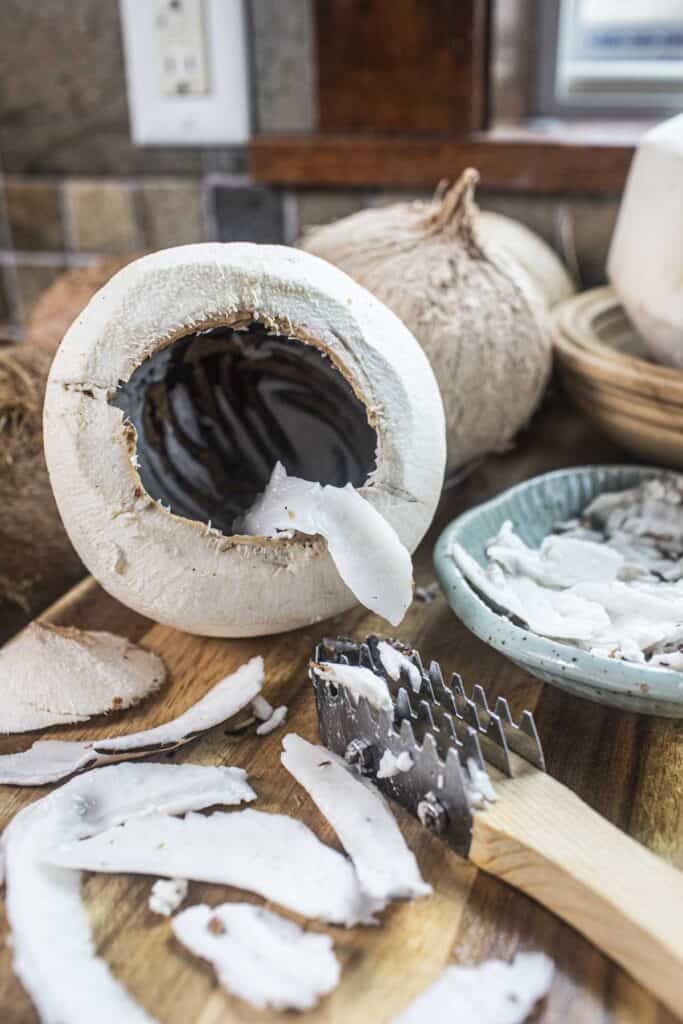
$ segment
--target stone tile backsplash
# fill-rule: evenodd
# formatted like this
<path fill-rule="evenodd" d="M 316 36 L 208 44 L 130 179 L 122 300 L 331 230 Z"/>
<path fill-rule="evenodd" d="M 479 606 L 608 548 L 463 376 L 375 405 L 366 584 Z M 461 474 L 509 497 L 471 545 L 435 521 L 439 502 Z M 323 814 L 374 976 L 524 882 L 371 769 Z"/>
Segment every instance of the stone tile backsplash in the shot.
<path fill-rule="evenodd" d="M 79 252 L 126 253 L 141 248 L 131 189 L 127 182 L 92 180 L 66 181 L 64 188 L 64 210 L 67 232 L 70 236 L 72 249 Z"/>
<path fill-rule="evenodd" d="M 209 148 L 136 146 L 130 141 L 120 20 L 116 0 L 39 0 L 4 0 L 0 41 L 3 86 L 0 108 L 0 197 L 0 335 L 17 335 L 40 291 L 64 268 L 87 264 L 107 255 L 122 256 L 203 240 L 293 243 L 301 232 L 373 205 L 429 195 L 429 191 L 398 192 L 386 189 L 278 189 L 252 183 L 248 177 L 246 147 Z M 317 130 L 315 65 L 314 0 L 246 0 L 251 48 L 253 127 L 255 132 L 306 133 Z M 603 281 L 605 258 L 616 213 L 616 201 L 479 192 L 480 205 L 524 221 L 560 253 L 584 288 Z"/>
<path fill-rule="evenodd" d="M 10 180 L 5 185 L 5 205 L 8 227 L 14 248 L 21 251 L 62 251 L 65 247 L 61 204 L 61 191 L 58 183 L 53 181 L 33 180 Z"/>
<path fill-rule="evenodd" d="M 24 321 L 38 295 L 64 267 L 85 264 L 105 255 L 125 255 L 204 240 L 227 241 L 241 240 L 292 244 L 304 230 L 351 214 L 367 206 L 416 197 L 416 192 L 337 189 L 281 189 L 253 184 L 245 174 L 209 173 L 202 176 L 129 177 L 125 178 L 10 176 L 0 179 L 0 333 L 12 333 Z M 568 200 L 558 197 L 501 194 L 481 191 L 479 205 L 525 222 L 561 254 L 584 288 L 604 282 L 606 255 L 617 211 L 616 200 Z"/>

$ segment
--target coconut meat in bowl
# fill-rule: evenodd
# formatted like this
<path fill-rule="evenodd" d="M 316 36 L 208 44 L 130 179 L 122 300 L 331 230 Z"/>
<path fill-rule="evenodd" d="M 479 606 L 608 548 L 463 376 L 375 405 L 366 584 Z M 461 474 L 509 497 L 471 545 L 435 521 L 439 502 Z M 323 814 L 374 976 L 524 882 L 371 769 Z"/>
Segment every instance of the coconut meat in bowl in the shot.
<path fill-rule="evenodd" d="M 489 603 L 540 636 L 575 646 L 596 655 L 683 672 L 683 477 L 669 474 L 647 480 L 627 490 L 601 494 L 590 502 L 575 520 L 557 524 L 536 549 L 527 545 L 515 530 L 515 524 L 507 520 L 486 545 L 488 564 L 484 567 L 454 540 L 450 555 L 466 578 Z"/>

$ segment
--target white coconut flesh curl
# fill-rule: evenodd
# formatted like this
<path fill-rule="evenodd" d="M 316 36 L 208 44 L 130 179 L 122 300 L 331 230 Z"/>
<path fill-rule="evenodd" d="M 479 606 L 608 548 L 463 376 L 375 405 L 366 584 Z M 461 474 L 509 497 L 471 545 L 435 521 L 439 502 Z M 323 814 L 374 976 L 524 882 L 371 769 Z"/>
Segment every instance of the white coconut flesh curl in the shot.
<path fill-rule="evenodd" d="M 34 622 L 0 650 L 0 690 L 2 694 L 2 710 L 0 714 L 0 733 L 14 733 L 85 721 L 92 716 L 133 706 L 160 688 L 167 676 L 165 665 L 158 656 L 110 633 L 65 628 Z"/>
<path fill-rule="evenodd" d="M 528 421 L 544 391 L 552 362 L 552 334 L 546 308 L 548 304 L 523 268 L 500 247 L 488 243 L 479 228 L 474 189 L 479 177 L 471 168 L 448 191 L 431 201 L 408 202 L 364 210 L 306 234 L 301 243 L 303 248 L 337 265 L 393 310 L 420 342 L 430 361 L 439 384 L 446 412 L 448 463 L 451 470 L 487 452 L 506 450 L 518 430 Z"/>
<path fill-rule="evenodd" d="M 65 336 L 50 372 L 45 405 L 46 452 L 52 485 L 69 535 L 89 570 L 115 598 L 158 621 L 203 635 L 244 636 L 278 632 L 327 618 L 352 606 L 357 600 L 339 574 L 324 538 L 297 533 L 268 537 L 237 534 L 234 527 L 264 491 L 279 461 L 290 476 L 339 489 L 351 485 L 394 530 L 404 548 L 412 553 L 431 523 L 442 485 L 445 466 L 445 432 L 442 403 L 434 376 L 417 341 L 393 313 L 339 270 L 308 254 L 284 247 L 239 243 L 192 245 L 152 254 L 125 267 L 93 298 Z"/>
<path fill-rule="evenodd" d="M 537 1003 L 546 996 L 550 988 L 554 971 L 553 961 L 543 953 L 518 953 L 510 963 L 494 959 L 486 961 L 474 967 L 448 966 L 433 984 L 414 1001 L 410 1007 L 393 1020 L 393 1024 L 453 1024 L 457 1022 L 477 1024 L 524 1024 Z"/>
<path fill-rule="evenodd" d="M 262 657 L 255 657 L 215 685 L 207 694 L 177 718 L 150 729 L 109 739 L 78 741 L 48 740 L 35 742 L 28 750 L 12 754 L 0 755 L 0 785 L 42 785 L 55 782 L 75 773 L 119 761 L 155 755 L 175 749 L 231 718 L 258 695 L 264 679 L 264 666 Z"/>
<path fill-rule="evenodd" d="M 378 651 L 381 663 L 389 678 L 397 682 L 401 677 L 402 672 L 407 678 L 411 687 L 415 692 L 419 692 L 422 681 L 419 669 L 406 655 L 393 644 L 381 640 L 378 645 Z"/>
<path fill-rule="evenodd" d="M 683 113 L 648 130 L 642 137 L 631 165 L 608 255 L 608 276 L 629 316 L 657 361 L 683 369 Z"/>
<path fill-rule="evenodd" d="M 180 814 L 214 805 L 236 803 L 256 796 L 246 782 L 246 773 L 238 769 L 205 767 L 192 765 L 122 765 L 104 768 L 71 781 L 18 813 L 4 832 L 2 842 L 5 862 L 6 912 L 10 928 L 14 970 L 30 996 L 43 1023 L 91 1024 L 95 1020 L 104 1024 L 154 1024 L 154 1018 L 134 1001 L 111 973 L 105 961 L 97 956 L 87 913 L 81 901 L 80 872 L 53 867 L 43 861 L 44 852 L 57 845 L 150 813 Z"/>
<path fill-rule="evenodd" d="M 307 792 L 333 828 L 353 862 L 363 891 L 373 900 L 383 904 L 393 899 L 421 897 L 431 893 L 431 887 L 423 881 L 414 855 L 407 846 L 394 817 L 385 800 L 376 788 L 353 773 L 342 759 L 324 747 L 311 744 L 296 734 L 290 734 L 283 739 L 282 764 Z"/>
<path fill-rule="evenodd" d="M 296 924 L 266 909 L 249 904 L 226 903 L 213 908 L 206 905 L 192 906 L 173 918 L 172 927 L 175 936 L 189 951 L 212 963 L 222 987 L 259 1009 L 270 1007 L 280 1010 L 306 1010 L 315 1006 L 321 997 L 336 987 L 340 977 L 340 965 L 333 951 L 332 939 L 327 935 L 306 932 Z"/>
<path fill-rule="evenodd" d="M 283 466 L 278 462 L 265 491 L 244 518 L 243 529 L 245 533 L 269 537 L 277 536 L 278 532 L 295 530 L 300 533 L 322 536 L 341 578 L 360 603 L 395 625 L 399 625 L 412 601 L 412 559 L 393 528 L 381 514 L 348 483 L 345 487 L 325 486 L 289 476 Z"/>
<path fill-rule="evenodd" d="M 352 864 L 338 852 L 322 843 L 303 823 L 286 815 L 265 813 L 249 809 L 232 813 L 215 812 L 209 816 L 190 814 L 181 819 L 160 814 L 137 818 L 86 839 L 53 847 L 44 854 L 49 862 L 59 866 L 109 873 L 129 872 L 156 876 L 160 874 L 237 887 L 261 896 L 305 917 L 348 926 L 371 921 L 373 912 L 384 908 L 369 899 L 362 890 Z"/>

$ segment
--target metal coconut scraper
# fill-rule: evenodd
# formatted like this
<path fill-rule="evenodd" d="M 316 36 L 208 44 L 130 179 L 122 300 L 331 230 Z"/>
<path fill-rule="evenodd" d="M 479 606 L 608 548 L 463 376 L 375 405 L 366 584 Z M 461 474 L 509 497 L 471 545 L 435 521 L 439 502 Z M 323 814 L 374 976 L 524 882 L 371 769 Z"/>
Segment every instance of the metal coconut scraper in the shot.
<path fill-rule="evenodd" d="M 400 803 L 462 855 L 546 906 L 593 942 L 683 1019 L 683 875 L 601 817 L 566 787 L 546 773 L 543 752 L 532 714 L 525 710 L 515 724 L 506 700 L 500 696 L 492 709 L 482 687 L 475 684 L 469 697 L 458 674 L 446 683 L 436 661 L 426 670 L 417 651 L 397 641 L 384 641 L 407 659 L 395 680 L 383 664 L 378 637 L 370 637 L 361 643 L 342 637 L 321 642 L 308 669 L 314 688 L 322 742 L 377 785 L 386 795 Z M 392 707 L 377 707 L 347 690 L 333 666 L 353 666 L 368 670 L 385 681 L 392 699 Z M 411 766 L 387 777 L 377 777 L 385 751 Z"/>

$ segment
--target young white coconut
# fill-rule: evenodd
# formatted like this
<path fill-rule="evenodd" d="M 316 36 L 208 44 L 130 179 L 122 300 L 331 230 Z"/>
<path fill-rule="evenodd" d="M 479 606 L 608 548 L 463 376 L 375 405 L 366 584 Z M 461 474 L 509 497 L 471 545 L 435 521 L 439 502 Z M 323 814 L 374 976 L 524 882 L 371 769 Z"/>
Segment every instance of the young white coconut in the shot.
<path fill-rule="evenodd" d="M 644 133 L 632 162 L 608 256 L 608 275 L 624 307 L 655 358 L 662 363 L 683 368 L 683 113 Z"/>
<path fill-rule="evenodd" d="M 445 194 L 430 201 L 407 202 L 364 210 L 305 235 L 302 247 L 340 267 L 392 309 L 415 335 L 429 358 L 441 390 L 446 411 L 448 460 L 451 469 L 487 452 L 505 450 L 518 430 L 528 421 L 544 391 L 551 364 L 552 337 L 543 299 L 526 271 L 500 248 L 487 242 L 479 227 L 479 214 L 473 198 L 478 173 L 470 168 Z"/>
<path fill-rule="evenodd" d="M 68 532 L 89 570 L 114 597 L 156 620 L 203 635 L 240 636 L 273 633 L 324 619 L 353 605 L 354 595 L 341 579 L 323 539 L 288 532 L 274 537 L 240 535 L 234 526 L 264 490 L 278 461 L 290 476 L 341 488 L 350 483 L 394 530 L 406 550 L 413 551 L 430 524 L 441 489 L 445 464 L 443 408 L 435 379 L 417 342 L 393 313 L 337 269 L 305 253 L 283 247 L 238 243 L 191 245 L 150 255 L 127 266 L 97 293 L 66 334 L 51 370 L 45 406 L 46 452 L 51 481 Z"/>
<path fill-rule="evenodd" d="M 479 216 L 479 229 L 486 245 L 490 245 L 501 249 L 525 271 L 547 307 L 550 308 L 573 295 L 576 289 L 568 272 L 556 252 L 538 235 L 523 223 L 494 211 L 482 210 Z"/>

